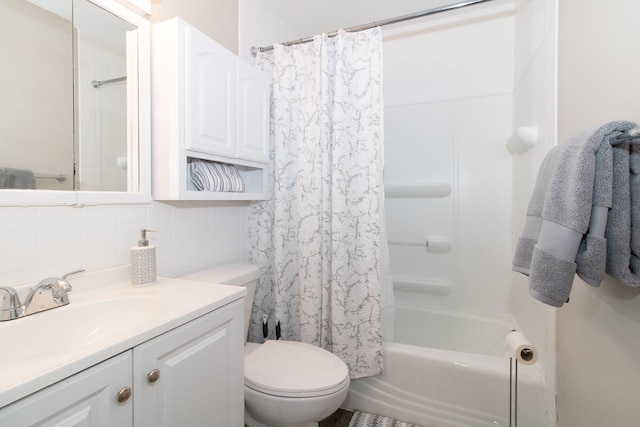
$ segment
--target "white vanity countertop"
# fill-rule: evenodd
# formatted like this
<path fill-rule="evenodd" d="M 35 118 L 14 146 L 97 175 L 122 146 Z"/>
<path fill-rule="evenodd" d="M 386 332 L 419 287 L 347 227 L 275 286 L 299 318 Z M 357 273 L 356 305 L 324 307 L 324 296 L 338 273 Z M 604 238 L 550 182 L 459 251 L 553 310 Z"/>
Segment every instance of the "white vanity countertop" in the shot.
<path fill-rule="evenodd" d="M 15 320 L 0 322 L 0 408 L 41 389 L 131 348 L 243 297 L 247 293 L 244 287 L 210 284 L 159 277 L 154 285 L 136 288 L 129 284 L 128 268 L 118 268 L 100 271 L 68 278 L 74 289 L 69 294 L 70 304 Z"/>

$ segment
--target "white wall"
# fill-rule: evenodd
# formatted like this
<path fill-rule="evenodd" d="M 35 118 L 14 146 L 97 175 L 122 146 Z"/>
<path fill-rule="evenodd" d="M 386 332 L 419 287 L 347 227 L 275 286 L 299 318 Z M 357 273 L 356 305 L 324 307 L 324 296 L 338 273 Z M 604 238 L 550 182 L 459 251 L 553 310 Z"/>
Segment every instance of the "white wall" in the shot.
<path fill-rule="evenodd" d="M 265 4 L 263 0 L 239 0 L 239 51 L 238 55 L 247 62 L 253 63 L 254 59 L 251 54 L 251 48 L 269 46 L 275 43 L 283 42 L 302 37 L 306 35 L 295 34 L 273 11 L 270 7 Z"/>
<path fill-rule="evenodd" d="M 547 151 L 556 144 L 556 14 L 557 0 L 517 0 L 515 18 L 514 129 L 523 126 L 536 126 L 539 133 L 539 142 L 531 151 L 513 157 L 513 208 L 513 241 L 510 247 L 515 248 L 524 225 L 528 203 L 537 175 L 538 169 Z M 520 328 L 540 352 L 539 365 L 546 381 L 545 400 L 545 423 L 550 426 L 555 424 L 556 376 L 556 329 L 555 310 L 541 303 L 529 296 L 527 278 L 519 273 L 512 273 L 512 286 L 510 290 L 510 307 Z"/>
<path fill-rule="evenodd" d="M 511 158 L 504 144 L 511 131 L 514 51 L 513 39 L 514 25 L 513 9 L 509 3 L 480 9 L 471 8 L 454 16 L 446 16 L 421 23 L 411 22 L 398 28 L 384 29 L 385 137 L 385 185 L 438 182 L 446 182 L 452 186 L 452 195 L 443 198 L 403 199 L 387 198 L 386 203 L 389 241 L 422 241 L 430 237 L 445 237 L 453 241 L 453 251 L 445 254 L 429 252 L 423 247 L 389 246 L 394 280 L 426 282 L 425 292 L 396 290 L 396 301 L 488 313 L 508 313 L 508 300 L 511 233 Z"/>
<path fill-rule="evenodd" d="M 151 22 L 160 22 L 178 15 L 232 52 L 238 53 L 238 44 L 239 0 L 153 0 Z"/>
<path fill-rule="evenodd" d="M 640 290 L 628 288 L 607 276 L 600 288 L 592 288 L 577 278 L 574 282 L 569 303 L 558 310 L 558 401 L 559 427 L 585 426 L 636 426 L 639 422 L 638 388 L 640 383 Z M 558 125 L 560 141 L 583 129 L 593 127 L 613 119 L 628 119 L 640 123 L 640 27 L 637 22 L 640 11 L 640 2 L 632 0 L 618 0 L 611 2 L 592 0 L 561 0 L 559 4 Z"/>

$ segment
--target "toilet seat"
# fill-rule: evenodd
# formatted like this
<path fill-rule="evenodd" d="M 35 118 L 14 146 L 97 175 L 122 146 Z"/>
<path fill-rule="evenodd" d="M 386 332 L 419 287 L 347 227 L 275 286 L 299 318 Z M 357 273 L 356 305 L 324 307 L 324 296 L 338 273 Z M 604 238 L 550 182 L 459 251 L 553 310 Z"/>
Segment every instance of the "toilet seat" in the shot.
<path fill-rule="evenodd" d="M 245 356 L 245 386 L 259 392 L 282 397 L 310 397 L 327 395 L 339 391 L 349 384 L 348 370 L 345 364 L 341 359 L 329 352 L 318 347 L 305 343 L 290 341 L 279 341 L 269 340 Z"/>

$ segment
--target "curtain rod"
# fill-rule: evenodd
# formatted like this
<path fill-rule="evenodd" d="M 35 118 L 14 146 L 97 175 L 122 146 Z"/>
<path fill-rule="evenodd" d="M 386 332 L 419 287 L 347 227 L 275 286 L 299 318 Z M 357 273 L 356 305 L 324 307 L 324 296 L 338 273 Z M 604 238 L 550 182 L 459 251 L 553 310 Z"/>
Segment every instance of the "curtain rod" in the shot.
<path fill-rule="evenodd" d="M 380 26 L 384 26 L 418 18 L 448 11 L 480 3 L 487 2 L 493 0 L 469 0 L 461 2 L 438 7 L 397 17 L 379 21 L 375 21 L 367 24 L 351 27 L 343 31 L 350 32 L 362 31 L 364 30 Z M 308 37 L 282 43 L 281 44 L 285 46 L 288 46 L 305 43 L 313 41 L 314 36 Z M 256 56 L 258 52 L 264 52 L 273 50 L 274 45 L 261 47 L 251 47 L 251 55 Z M 338 34 L 338 30 L 326 34 L 329 37 L 333 37 Z"/>

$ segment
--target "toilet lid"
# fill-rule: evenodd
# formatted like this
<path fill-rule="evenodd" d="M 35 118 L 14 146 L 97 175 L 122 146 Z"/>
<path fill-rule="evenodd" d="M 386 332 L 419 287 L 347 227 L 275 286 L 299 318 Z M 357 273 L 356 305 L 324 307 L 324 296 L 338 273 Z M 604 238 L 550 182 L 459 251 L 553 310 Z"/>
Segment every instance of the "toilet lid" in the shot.
<path fill-rule="evenodd" d="M 269 340 L 245 357 L 245 385 L 257 391 L 278 396 L 291 397 L 309 397 L 330 394 L 349 383 L 348 368 L 340 358 L 325 350 L 309 344 L 291 341 L 279 341 Z"/>

